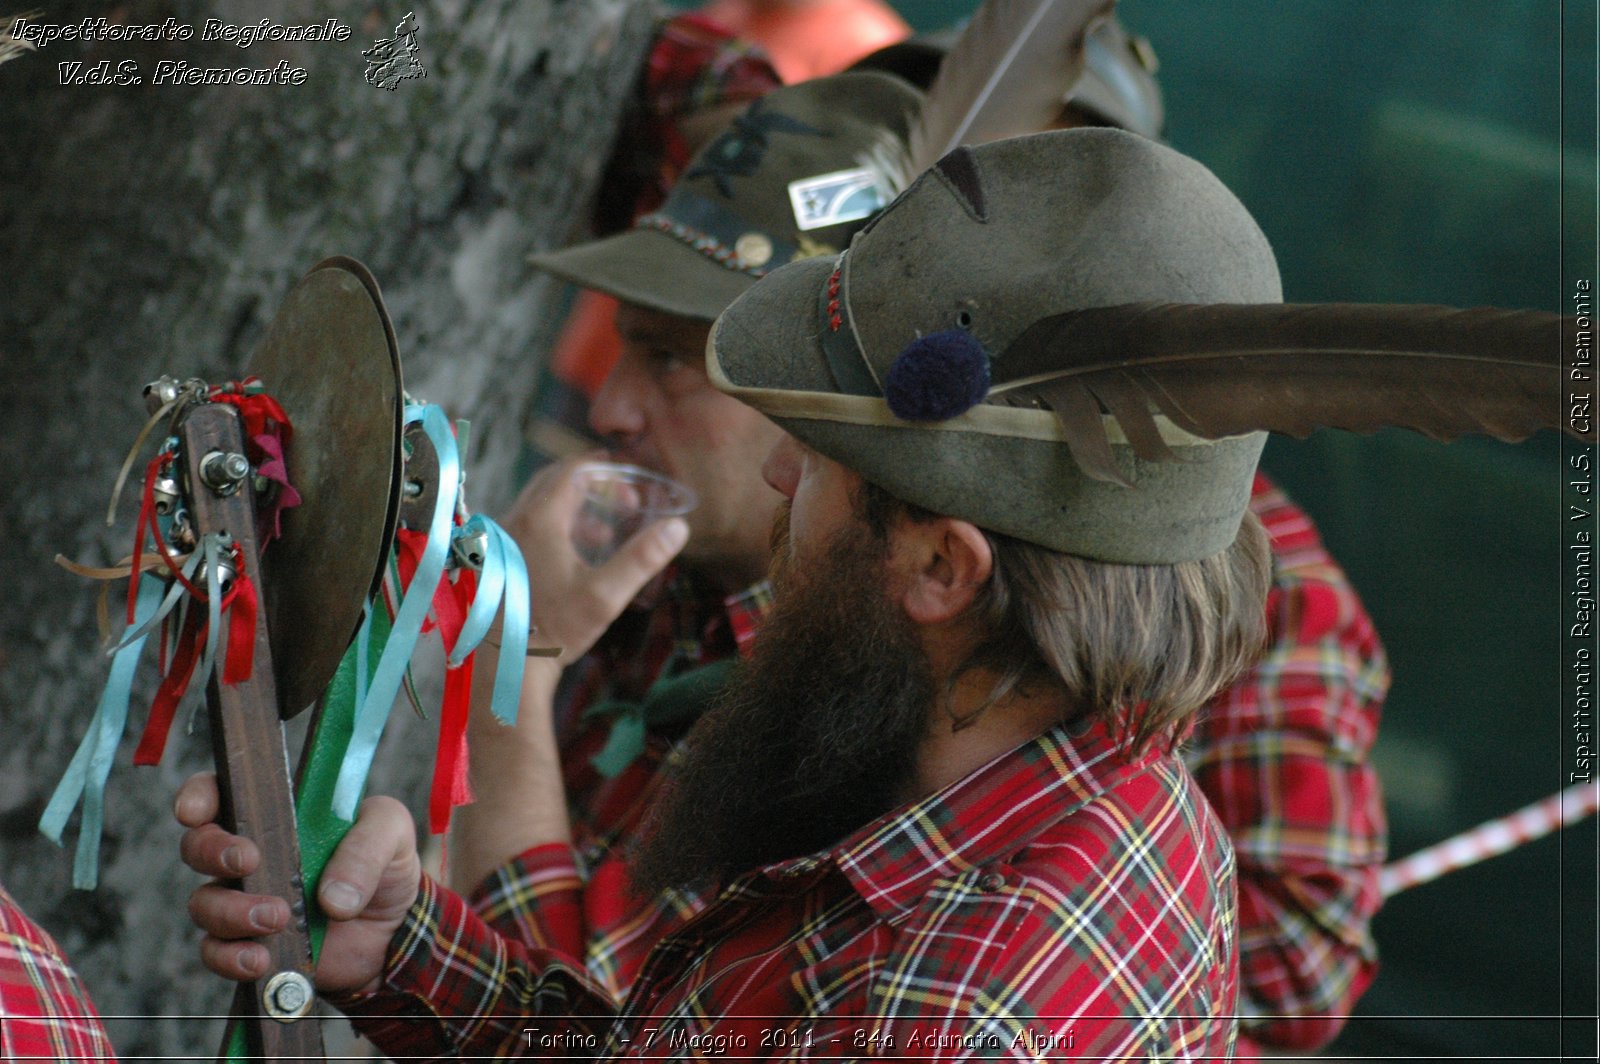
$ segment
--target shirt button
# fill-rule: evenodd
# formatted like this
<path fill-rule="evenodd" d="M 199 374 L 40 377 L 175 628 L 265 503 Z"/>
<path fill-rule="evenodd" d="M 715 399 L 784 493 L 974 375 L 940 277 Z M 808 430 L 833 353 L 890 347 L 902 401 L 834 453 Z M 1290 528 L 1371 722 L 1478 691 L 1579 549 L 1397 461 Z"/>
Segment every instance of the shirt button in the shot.
<path fill-rule="evenodd" d="M 1006 885 L 1005 877 L 1001 874 L 996 872 L 990 872 L 983 875 L 979 881 L 979 888 L 986 892 L 996 892 Z"/>

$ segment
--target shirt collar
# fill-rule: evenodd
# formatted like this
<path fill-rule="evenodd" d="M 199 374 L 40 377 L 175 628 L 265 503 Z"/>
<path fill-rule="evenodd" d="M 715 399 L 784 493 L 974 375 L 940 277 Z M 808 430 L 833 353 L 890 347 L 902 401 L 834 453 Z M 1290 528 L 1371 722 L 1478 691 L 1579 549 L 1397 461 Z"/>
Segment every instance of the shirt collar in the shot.
<path fill-rule="evenodd" d="M 888 814 L 856 831 L 827 854 L 866 902 L 890 921 L 911 911 L 934 879 L 947 878 L 1015 854 L 1042 833 L 1160 755 L 1155 751 L 1134 762 L 1126 761 L 1103 723 L 1096 723 L 1075 738 L 1069 725 L 1056 726 L 927 797 Z"/>
<path fill-rule="evenodd" d="M 771 583 L 764 579 L 744 590 L 726 597 L 722 602 L 741 658 L 748 657 L 754 636 L 771 612 L 773 597 Z"/>
<path fill-rule="evenodd" d="M 720 597 L 686 569 L 677 568 L 667 586 L 676 656 L 691 663 L 715 660 L 734 650 L 742 658 L 748 656 L 754 636 L 772 609 L 772 591 L 770 582 L 764 579 L 734 593 Z"/>

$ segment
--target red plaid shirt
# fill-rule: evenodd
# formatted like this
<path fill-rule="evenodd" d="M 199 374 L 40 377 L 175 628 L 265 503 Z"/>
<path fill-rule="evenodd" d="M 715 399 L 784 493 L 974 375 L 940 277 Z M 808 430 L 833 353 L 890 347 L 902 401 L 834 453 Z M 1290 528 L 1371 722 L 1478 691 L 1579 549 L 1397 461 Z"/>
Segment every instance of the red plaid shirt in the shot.
<path fill-rule="evenodd" d="M 1275 572 L 1268 602 L 1269 650 L 1251 672 L 1216 698 L 1200 720 L 1185 758 L 1232 838 L 1238 859 L 1242 1030 L 1241 1053 L 1253 1051 L 1252 1043 L 1296 1050 L 1316 1049 L 1334 1038 L 1354 1004 L 1376 974 L 1377 959 L 1368 924 L 1381 903 L 1378 877 L 1386 851 L 1386 825 L 1377 775 L 1369 760 L 1389 679 L 1386 658 L 1372 623 L 1349 581 L 1325 549 L 1310 519 L 1265 477 L 1257 476 L 1251 503 L 1272 542 Z"/>
<path fill-rule="evenodd" d="M 1271 646 L 1254 670 L 1212 704 L 1197 726 L 1185 757 L 1230 835 L 1239 854 L 1242 1051 L 1257 1043 L 1305 1051 L 1328 1043 L 1377 969 L 1368 923 L 1380 902 L 1376 878 L 1385 853 L 1385 826 L 1377 777 L 1368 760 L 1388 679 L 1384 656 L 1368 615 L 1304 514 L 1264 477 L 1258 477 L 1251 504 L 1272 541 L 1276 578 L 1267 603 Z M 659 784 L 659 766 L 674 744 L 661 734 L 650 737 L 644 756 L 616 780 L 602 780 L 587 764 L 604 737 L 592 728 L 575 742 L 565 764 L 575 818 L 575 851 L 561 844 L 532 849 L 493 873 L 472 896 L 478 913 L 507 937 L 583 959 L 591 977 L 620 1001 L 627 995 L 652 945 L 706 904 L 703 898 L 668 893 L 648 904 L 629 902 L 623 853 Z M 655 650 L 644 658 L 653 674 L 670 650 L 706 661 L 732 649 L 716 632 L 736 631 L 746 640 L 764 615 L 765 597 L 752 593 L 724 604 L 725 612 L 680 596 L 675 613 L 657 628 Z M 602 668 L 586 676 L 580 703 L 601 695 Z M 715 617 L 704 629 L 686 620 Z"/>
<path fill-rule="evenodd" d="M 572 824 L 573 845 L 558 843 L 532 848 L 491 874 L 473 894 L 474 909 L 502 934 L 533 947 L 556 951 L 587 964 L 592 977 L 618 1001 L 626 997 L 652 945 L 705 904 L 705 898 L 670 892 L 644 905 L 627 889 L 626 853 L 663 780 L 662 765 L 676 747 L 683 729 L 648 731 L 642 755 L 614 778 L 606 779 L 590 763 L 609 737 L 606 723 L 583 720 L 584 709 L 613 698 L 640 699 L 658 675 L 743 654 L 771 605 L 771 588 L 765 581 L 717 601 L 680 576 L 669 585 L 669 600 L 651 615 L 648 630 L 640 637 L 610 637 L 598 652 L 581 662 L 563 700 L 564 730 L 575 735 L 564 746 L 563 767 Z"/>
<path fill-rule="evenodd" d="M 4 888 L 0 886 L 0 1060 L 81 1061 L 116 1061 L 116 1056 L 99 1017 L 77 975 L 51 937 L 24 914 Z"/>
<path fill-rule="evenodd" d="M 931 796 L 877 819 L 824 852 L 745 873 L 655 945 L 620 1012 L 609 992 L 564 954 L 507 939 L 482 922 L 460 898 L 429 883 L 394 941 L 383 990 L 346 1005 L 363 1033 L 396 1059 L 562 1055 L 644 1059 L 911 1057 L 917 1059 L 1213 1059 L 1232 1054 L 1237 970 L 1232 852 L 1223 831 L 1183 765 L 1159 751 L 1126 763 L 1101 725 L 1074 736 L 1056 727 Z"/>

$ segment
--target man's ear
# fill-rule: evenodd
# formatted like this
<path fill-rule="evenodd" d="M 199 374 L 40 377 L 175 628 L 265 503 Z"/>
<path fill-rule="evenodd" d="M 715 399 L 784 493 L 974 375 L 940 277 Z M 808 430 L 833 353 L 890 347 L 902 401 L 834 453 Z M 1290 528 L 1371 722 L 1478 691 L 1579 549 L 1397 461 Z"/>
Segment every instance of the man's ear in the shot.
<path fill-rule="evenodd" d="M 954 619 L 967 609 L 987 581 L 993 568 L 993 557 L 988 538 L 974 524 L 954 518 L 940 517 L 924 523 L 903 518 L 897 530 L 898 545 L 896 549 L 906 581 L 900 594 L 903 608 L 914 622 L 926 625 L 940 624 Z"/>

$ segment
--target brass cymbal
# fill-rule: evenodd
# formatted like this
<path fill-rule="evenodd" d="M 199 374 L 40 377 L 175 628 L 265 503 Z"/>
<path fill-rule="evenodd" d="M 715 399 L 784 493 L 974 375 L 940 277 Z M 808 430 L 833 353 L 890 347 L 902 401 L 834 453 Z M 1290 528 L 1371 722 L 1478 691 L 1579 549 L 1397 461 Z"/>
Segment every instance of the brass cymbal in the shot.
<path fill-rule="evenodd" d="M 319 262 L 289 293 L 252 358 L 250 370 L 283 407 L 294 428 L 285 458 L 290 482 L 301 496 L 301 504 L 282 512 L 282 537 L 268 545 L 262 562 L 264 610 L 269 630 L 281 716 L 287 719 L 316 701 L 332 678 L 359 625 L 364 604 L 378 586 L 396 525 L 400 496 L 402 389 L 397 344 L 376 282 L 363 264 L 341 255 Z"/>

